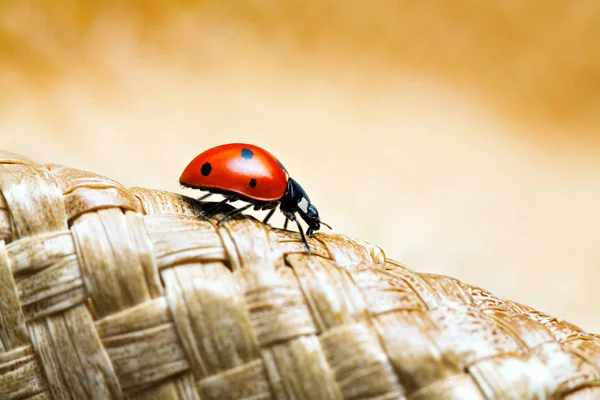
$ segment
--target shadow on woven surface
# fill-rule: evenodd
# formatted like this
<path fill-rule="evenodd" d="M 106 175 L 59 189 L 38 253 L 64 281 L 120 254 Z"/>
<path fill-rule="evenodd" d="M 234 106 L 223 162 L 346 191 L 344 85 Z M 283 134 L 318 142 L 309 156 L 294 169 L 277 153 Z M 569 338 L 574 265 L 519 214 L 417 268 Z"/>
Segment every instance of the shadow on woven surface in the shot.
<path fill-rule="evenodd" d="M 175 193 L 136 187 L 130 189 L 107 177 L 58 165 L 41 165 L 15 154 L 0 151 L 0 399 L 36 398 L 245 399 L 293 398 L 300 399 L 542 399 L 546 398 L 589 399 L 600 397 L 600 337 L 524 305 L 497 298 L 485 290 L 446 276 L 417 272 L 387 258 L 381 248 L 342 235 L 319 233 L 309 240 L 314 254 L 306 255 L 299 234 L 263 225 L 252 217 L 235 218 L 222 225 L 195 217 L 203 204 Z"/>

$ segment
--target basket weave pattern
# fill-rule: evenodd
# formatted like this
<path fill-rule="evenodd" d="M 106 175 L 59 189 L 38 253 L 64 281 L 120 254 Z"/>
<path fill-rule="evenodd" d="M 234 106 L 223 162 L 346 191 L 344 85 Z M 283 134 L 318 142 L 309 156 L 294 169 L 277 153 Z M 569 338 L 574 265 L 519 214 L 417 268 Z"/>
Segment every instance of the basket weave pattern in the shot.
<path fill-rule="evenodd" d="M 215 221 L 196 218 L 202 204 L 178 194 L 141 188 L 129 189 L 108 178 L 58 165 L 40 165 L 19 155 L 0 152 L 0 399 L 241 399 L 542 399 L 547 398 L 600 399 L 600 336 L 590 334 L 569 323 L 511 301 L 498 299 L 488 292 L 449 277 L 415 272 L 387 258 L 380 248 L 339 235 L 319 233 L 308 240 L 314 254 L 306 255 L 299 234 L 266 226 L 251 217 L 235 218 L 217 227 Z"/>

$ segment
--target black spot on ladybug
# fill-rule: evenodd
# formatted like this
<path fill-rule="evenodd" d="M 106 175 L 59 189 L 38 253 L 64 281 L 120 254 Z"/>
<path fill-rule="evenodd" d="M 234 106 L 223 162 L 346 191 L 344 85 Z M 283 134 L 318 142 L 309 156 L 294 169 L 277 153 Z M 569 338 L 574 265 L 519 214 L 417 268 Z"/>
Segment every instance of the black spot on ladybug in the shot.
<path fill-rule="evenodd" d="M 212 169 L 211 163 L 207 162 L 203 164 L 200 171 L 203 176 L 207 176 L 211 173 Z"/>
<path fill-rule="evenodd" d="M 286 169 L 281 162 L 277 159 L 277 162 L 280 167 L 286 172 L 288 171 Z"/>
<path fill-rule="evenodd" d="M 253 151 L 247 148 L 242 148 L 241 153 L 242 158 L 248 160 L 252 159 L 254 155 Z"/>
<path fill-rule="evenodd" d="M 249 181 L 249 186 L 253 188 L 256 187 L 257 183 L 256 179 L 255 178 L 251 178 L 250 183 Z"/>

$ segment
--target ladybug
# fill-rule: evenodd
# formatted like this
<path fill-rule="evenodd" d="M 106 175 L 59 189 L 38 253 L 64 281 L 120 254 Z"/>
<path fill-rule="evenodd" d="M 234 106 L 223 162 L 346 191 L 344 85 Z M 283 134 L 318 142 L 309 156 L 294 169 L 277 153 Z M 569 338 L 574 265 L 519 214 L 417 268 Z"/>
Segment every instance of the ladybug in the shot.
<path fill-rule="evenodd" d="M 310 236 L 320 229 L 321 224 L 331 228 L 320 219 L 317 209 L 311 202 L 306 192 L 298 182 L 289 176 L 288 171 L 276 157 L 262 148 L 254 145 L 241 143 L 230 143 L 211 148 L 203 152 L 193 159 L 184 170 L 179 180 L 182 186 L 209 192 L 198 200 L 202 200 L 214 194 L 221 194 L 226 198 L 209 209 L 201 212 L 200 216 L 208 217 L 214 214 L 226 203 L 240 200 L 249 203 L 243 207 L 226 212 L 217 225 L 253 206 L 255 210 L 270 210 L 262 223 L 267 223 L 278 206 L 285 217 L 284 229 L 287 229 L 289 220 L 296 222 L 305 247 L 311 252 L 296 213 L 309 225 L 305 235 Z"/>

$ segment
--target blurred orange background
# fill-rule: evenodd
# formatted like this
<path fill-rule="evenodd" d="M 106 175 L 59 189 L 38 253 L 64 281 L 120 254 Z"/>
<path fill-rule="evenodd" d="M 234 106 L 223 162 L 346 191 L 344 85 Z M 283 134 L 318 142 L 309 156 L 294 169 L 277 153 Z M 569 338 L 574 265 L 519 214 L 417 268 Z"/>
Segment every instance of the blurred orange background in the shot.
<path fill-rule="evenodd" d="M 600 264 L 600 54 L 600 3 L 591 0 L 574 2 L 497 0 L 345 2 L 337 0 L 271 2 L 215 1 L 3 1 L 0 5 L 0 148 L 22 154 L 40 162 L 54 162 L 107 175 L 127 185 L 181 191 L 176 178 L 195 154 L 220 143 L 241 141 L 259 144 L 278 156 L 309 193 L 323 217 L 336 231 L 380 245 L 389 256 L 416 270 L 447 274 L 568 320 L 592 332 L 600 332 L 599 292 Z"/>

